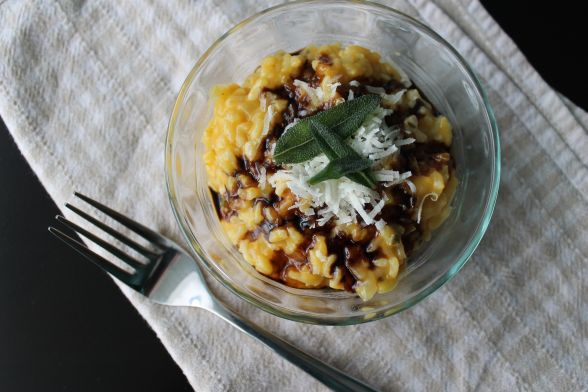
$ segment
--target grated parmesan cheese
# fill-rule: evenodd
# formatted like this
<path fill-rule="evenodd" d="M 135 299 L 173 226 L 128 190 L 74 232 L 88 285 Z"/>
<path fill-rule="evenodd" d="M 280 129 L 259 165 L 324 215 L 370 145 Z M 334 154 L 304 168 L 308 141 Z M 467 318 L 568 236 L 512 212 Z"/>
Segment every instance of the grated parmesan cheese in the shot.
<path fill-rule="evenodd" d="M 424 196 L 419 205 L 417 213 L 417 223 L 420 223 L 421 218 L 422 210 L 425 200 L 429 197 L 430 197 L 432 201 L 437 201 L 438 198 L 438 194 L 433 192 L 431 193 L 429 193 Z"/>
<path fill-rule="evenodd" d="M 385 94 L 386 92 L 384 88 L 382 87 L 366 86 L 366 90 L 371 93 L 374 94 Z"/>
<path fill-rule="evenodd" d="M 333 82 L 328 78 L 324 78 L 321 85 L 315 88 L 311 87 L 308 83 L 297 79 L 293 81 L 294 86 L 309 97 L 312 107 L 318 107 L 324 103 L 329 101 L 335 98 L 336 92 L 337 87 L 342 84 L 338 82 Z"/>
<path fill-rule="evenodd" d="M 349 91 L 347 100 L 350 101 L 354 99 L 354 94 L 353 90 L 350 89 Z"/>
<path fill-rule="evenodd" d="M 395 141 L 395 145 L 398 147 L 414 143 L 417 140 L 413 138 L 405 138 L 407 139 L 403 139 Z"/>
<path fill-rule="evenodd" d="M 373 94 L 377 94 L 381 96 L 384 102 L 390 105 L 396 105 L 403 97 L 407 90 L 403 89 L 393 94 L 387 94 L 383 87 L 365 86 L 367 91 Z"/>
<path fill-rule="evenodd" d="M 399 175 L 398 179 L 397 179 L 393 181 L 386 182 L 383 184 L 387 187 L 389 187 L 395 185 L 400 184 L 408 180 L 412 175 L 413 174 L 409 171 L 406 172 Z"/>
<path fill-rule="evenodd" d="M 417 189 L 413 182 L 409 180 L 406 180 L 407 185 L 408 185 L 410 190 L 412 194 L 416 194 Z"/>
<path fill-rule="evenodd" d="M 374 174 L 377 180 L 383 182 L 387 182 L 396 181 L 400 178 L 400 174 L 398 171 L 392 170 L 380 170 L 375 172 L 374 173 Z"/>
<path fill-rule="evenodd" d="M 393 94 L 385 94 L 387 93 L 382 94 L 382 99 L 386 102 L 394 105 L 398 103 L 402 98 L 406 91 L 407 90 L 403 89 Z"/>
<path fill-rule="evenodd" d="M 265 113 L 262 132 L 262 136 L 263 136 L 267 135 L 270 129 L 270 125 L 273 118 L 275 114 L 275 110 L 272 104 L 267 107 L 266 115 Z"/>
<path fill-rule="evenodd" d="M 370 218 L 373 219 L 380 213 L 385 205 L 386 201 L 386 198 L 382 198 L 373 208 L 369 215 Z"/>
<path fill-rule="evenodd" d="M 260 107 L 263 112 L 265 112 L 267 108 L 267 100 L 266 93 L 261 92 L 259 96 Z"/>
<path fill-rule="evenodd" d="M 383 219 L 379 219 L 381 220 L 376 221 L 375 224 L 376 229 L 381 232 L 384 228 L 386 224 L 386 223 Z"/>
<path fill-rule="evenodd" d="M 259 177 L 258 181 L 261 188 L 265 188 L 267 181 L 267 171 L 265 167 L 264 166 L 260 166 L 258 170 L 259 170 Z"/>

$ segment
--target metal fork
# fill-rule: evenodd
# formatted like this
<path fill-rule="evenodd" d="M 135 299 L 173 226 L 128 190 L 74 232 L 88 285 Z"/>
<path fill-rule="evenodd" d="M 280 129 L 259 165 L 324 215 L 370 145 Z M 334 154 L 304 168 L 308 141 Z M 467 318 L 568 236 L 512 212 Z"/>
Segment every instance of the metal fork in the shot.
<path fill-rule="evenodd" d="M 172 241 L 100 203 L 93 200 L 79 193 L 75 193 L 76 196 L 120 223 L 147 240 L 156 250 L 150 250 L 83 211 L 68 203 L 66 207 L 146 258 L 148 262 L 144 263 L 60 215 L 56 216 L 56 220 L 100 246 L 132 268 L 134 272 L 130 273 L 90 250 L 85 244 L 53 227 L 49 227 L 49 231 L 92 262 L 130 287 L 156 303 L 173 306 L 190 306 L 205 309 L 217 315 L 238 329 L 261 342 L 292 363 L 316 378 L 326 386 L 337 391 L 375 391 L 373 388 L 300 350 L 282 339 L 246 320 L 222 304 L 209 289 L 196 261 Z"/>

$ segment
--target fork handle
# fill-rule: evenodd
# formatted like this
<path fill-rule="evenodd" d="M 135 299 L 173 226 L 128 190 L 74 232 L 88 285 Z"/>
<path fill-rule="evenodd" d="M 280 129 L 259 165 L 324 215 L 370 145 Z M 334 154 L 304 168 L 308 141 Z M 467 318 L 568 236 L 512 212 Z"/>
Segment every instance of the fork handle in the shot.
<path fill-rule="evenodd" d="M 277 336 L 246 320 L 236 313 L 221 304 L 216 302 L 210 311 L 211 311 L 231 324 L 238 329 L 261 342 L 287 360 L 314 377 L 326 386 L 335 391 L 348 391 L 375 392 L 375 389 L 310 355 L 304 352 Z"/>

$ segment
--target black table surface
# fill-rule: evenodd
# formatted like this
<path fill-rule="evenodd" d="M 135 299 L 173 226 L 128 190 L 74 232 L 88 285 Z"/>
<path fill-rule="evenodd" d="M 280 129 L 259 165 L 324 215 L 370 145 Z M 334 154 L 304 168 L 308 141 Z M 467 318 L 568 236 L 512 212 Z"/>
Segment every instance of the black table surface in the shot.
<path fill-rule="evenodd" d="M 158 390 L 173 391 L 191 390 L 184 376 L 146 323 L 106 276 L 49 235 L 46 230 L 58 210 L 18 150 L 4 124 L 0 123 L 0 159 L 2 219 L 0 223 L 0 349 L 0 391 L 154 391 Z M 489 11 L 513 39 L 547 82 L 584 109 L 588 107 L 587 83 L 588 65 L 584 42 L 586 29 L 581 6 L 564 1 L 557 7 L 539 2 L 482 1 Z"/>

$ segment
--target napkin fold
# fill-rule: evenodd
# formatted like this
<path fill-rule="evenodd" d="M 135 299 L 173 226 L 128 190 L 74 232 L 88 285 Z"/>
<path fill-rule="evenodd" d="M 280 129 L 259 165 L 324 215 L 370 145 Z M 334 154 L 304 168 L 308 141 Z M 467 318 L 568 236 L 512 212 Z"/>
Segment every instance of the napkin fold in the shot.
<path fill-rule="evenodd" d="M 480 76 L 488 92 L 501 131 L 502 155 L 502 180 L 498 202 L 490 228 L 471 260 L 449 284 L 415 307 L 384 320 L 353 327 L 326 327 L 289 322 L 257 310 L 215 285 L 217 292 L 248 318 L 312 354 L 354 376 L 384 390 L 576 391 L 588 389 L 586 370 L 588 343 L 586 336 L 587 307 L 586 266 L 588 251 L 588 115 L 547 85 L 477 0 L 399 0 L 382 2 L 423 20 L 458 49 Z M 146 2 L 103 0 L 42 1 L 5 1 L 0 7 L 0 113 L 21 151 L 55 202 L 62 206 L 76 189 L 104 202 L 172 238 L 182 240 L 171 213 L 165 189 L 162 154 L 167 123 L 178 90 L 194 62 L 214 40 L 239 21 L 277 2 L 273 1 L 184 1 Z M 203 310 L 155 305 L 125 287 L 120 289 L 146 319 L 197 391 L 255 390 L 324 391 L 322 385 L 269 350 Z"/>

